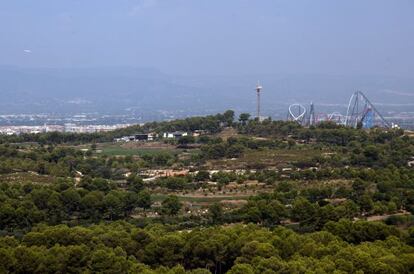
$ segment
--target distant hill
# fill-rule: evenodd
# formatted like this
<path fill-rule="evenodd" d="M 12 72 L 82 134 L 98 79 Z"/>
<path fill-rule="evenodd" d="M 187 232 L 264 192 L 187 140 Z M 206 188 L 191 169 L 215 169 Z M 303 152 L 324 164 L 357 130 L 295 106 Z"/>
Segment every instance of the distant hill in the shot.
<path fill-rule="evenodd" d="M 388 104 L 414 104 L 414 79 L 377 76 L 335 76 L 315 74 L 301 75 L 274 75 L 270 74 L 256 75 L 221 76 L 193 76 L 189 77 L 168 75 L 154 69 L 140 68 L 96 68 L 74 69 L 29 69 L 10 67 L 0 67 L 0 113 L 68 113 L 81 112 L 120 113 L 127 111 L 172 110 L 184 112 L 197 109 L 214 112 L 232 108 L 241 111 L 252 111 L 255 106 L 254 86 L 259 78 L 263 86 L 263 111 L 284 110 L 287 104 L 298 102 L 306 103 L 312 101 L 317 105 L 346 104 L 352 92 L 358 89 L 364 91 L 373 102 Z"/>
<path fill-rule="evenodd" d="M 17 112 L 66 112 L 93 111 L 110 113 L 115 112 L 121 112 L 128 108 L 152 108 L 156 106 L 161 109 L 179 106 L 181 101 L 189 101 L 197 97 L 197 90 L 174 83 L 171 78 L 155 70 L 145 69 L 62 69 L 20 69 L 0 68 L 0 108 L 2 113 Z"/>

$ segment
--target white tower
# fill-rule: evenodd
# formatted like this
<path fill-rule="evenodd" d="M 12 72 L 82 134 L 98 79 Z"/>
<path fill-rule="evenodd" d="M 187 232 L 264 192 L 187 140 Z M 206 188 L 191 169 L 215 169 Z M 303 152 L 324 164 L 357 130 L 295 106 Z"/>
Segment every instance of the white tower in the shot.
<path fill-rule="evenodd" d="M 258 82 L 255 89 L 257 94 L 257 117 L 260 122 L 260 95 L 262 88 L 263 87 L 259 84 L 259 80 Z"/>

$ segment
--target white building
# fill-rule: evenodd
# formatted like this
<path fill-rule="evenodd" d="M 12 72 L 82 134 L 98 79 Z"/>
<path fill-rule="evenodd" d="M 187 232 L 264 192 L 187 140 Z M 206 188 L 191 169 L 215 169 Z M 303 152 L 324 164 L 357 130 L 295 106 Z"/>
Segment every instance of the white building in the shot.
<path fill-rule="evenodd" d="M 165 138 L 176 139 L 181 137 L 188 136 L 188 133 L 187 132 L 183 132 L 177 131 L 175 132 L 166 132 L 163 134 L 163 138 Z"/>

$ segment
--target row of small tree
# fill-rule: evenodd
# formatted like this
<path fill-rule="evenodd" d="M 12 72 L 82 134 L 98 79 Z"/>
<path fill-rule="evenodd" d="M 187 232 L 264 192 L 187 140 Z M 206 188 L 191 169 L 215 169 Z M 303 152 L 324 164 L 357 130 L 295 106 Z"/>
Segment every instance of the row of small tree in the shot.
<path fill-rule="evenodd" d="M 106 273 L 187 273 L 191 274 L 224 273 L 236 274 L 265 273 L 412 273 L 414 269 L 414 247 L 406 243 L 413 240 L 414 232 L 397 238 L 387 225 L 341 221 L 327 224 L 325 231 L 303 234 L 296 233 L 291 230 L 281 227 L 270 230 L 253 225 L 241 226 L 202 228 L 190 231 L 177 231 L 165 226 L 149 226 L 143 229 L 123 222 L 118 222 L 87 227 L 49 226 L 39 226 L 19 239 L 12 237 L 0 237 L 0 272 L 5 273 L 81 273 L 85 272 Z"/>

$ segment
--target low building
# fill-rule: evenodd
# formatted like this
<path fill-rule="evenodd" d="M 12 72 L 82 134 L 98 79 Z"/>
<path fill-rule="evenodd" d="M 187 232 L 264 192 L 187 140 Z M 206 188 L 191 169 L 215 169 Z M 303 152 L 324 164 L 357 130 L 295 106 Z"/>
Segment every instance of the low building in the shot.
<path fill-rule="evenodd" d="M 76 124 L 70 123 L 65 123 L 64 126 L 64 132 L 69 133 L 73 133 L 77 132 L 77 128 Z"/>
<path fill-rule="evenodd" d="M 152 133 L 143 134 L 145 133 L 140 133 L 138 134 L 137 134 L 129 136 L 124 136 L 120 138 L 116 138 L 115 137 L 114 142 L 131 142 L 148 141 L 153 141 L 156 137 L 156 135 Z"/>
<path fill-rule="evenodd" d="M 134 140 L 137 141 L 148 141 L 149 139 L 149 134 L 135 134 L 134 136 Z"/>
<path fill-rule="evenodd" d="M 208 134 L 209 133 L 205 130 L 194 130 L 192 134 L 193 137 L 199 137 L 199 136 Z"/>
<path fill-rule="evenodd" d="M 163 138 L 176 139 L 186 136 L 188 136 L 188 133 L 186 132 L 177 131 L 175 132 L 166 132 L 163 134 Z"/>

